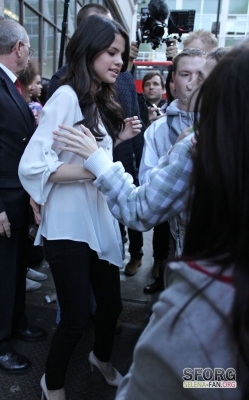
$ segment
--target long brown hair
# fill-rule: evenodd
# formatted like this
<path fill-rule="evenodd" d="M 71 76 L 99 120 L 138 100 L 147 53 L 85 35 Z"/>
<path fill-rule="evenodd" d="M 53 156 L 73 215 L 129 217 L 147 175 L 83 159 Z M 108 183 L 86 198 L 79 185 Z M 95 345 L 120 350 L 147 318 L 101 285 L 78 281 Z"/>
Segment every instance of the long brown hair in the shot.
<path fill-rule="evenodd" d="M 249 40 L 245 40 L 226 54 L 211 73 L 204 83 L 197 98 L 196 111 L 200 109 L 200 117 L 196 118 L 195 129 L 198 139 L 197 143 L 198 155 L 194 161 L 191 204 L 183 254 L 183 258 L 198 260 L 211 260 L 221 266 L 221 271 L 232 265 L 234 273 L 235 296 L 233 306 L 233 324 L 236 341 L 247 366 L 249 367 L 249 222 L 249 105 Z M 249 391 L 247 386 L 243 398 L 249 398 Z"/>
<path fill-rule="evenodd" d="M 75 91 L 78 97 L 79 103 L 84 119 L 82 122 L 89 128 L 94 136 L 99 140 L 103 135 L 99 128 L 99 113 L 106 129 L 109 134 L 114 140 L 117 135 L 124 127 L 124 115 L 121 106 L 115 101 L 116 95 L 112 84 L 100 83 L 99 82 L 93 67 L 93 63 L 97 56 L 109 47 L 115 39 L 115 34 L 121 34 L 125 41 L 125 50 L 123 56 L 123 62 L 122 71 L 126 70 L 129 58 L 129 36 L 119 23 L 104 18 L 98 15 L 92 15 L 82 21 L 72 37 L 66 49 L 66 57 L 68 64 L 67 74 L 62 78 L 61 83 L 70 85 Z M 99 88 L 94 94 L 91 89 L 94 84 Z"/>

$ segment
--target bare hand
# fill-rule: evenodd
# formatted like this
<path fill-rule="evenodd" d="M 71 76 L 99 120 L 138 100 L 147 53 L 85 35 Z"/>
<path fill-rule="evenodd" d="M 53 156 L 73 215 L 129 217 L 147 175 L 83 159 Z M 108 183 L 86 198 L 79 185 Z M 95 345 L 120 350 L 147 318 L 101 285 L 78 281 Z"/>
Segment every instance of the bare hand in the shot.
<path fill-rule="evenodd" d="M 178 137 L 175 143 L 171 148 L 168 153 L 168 154 L 172 154 L 171 153 L 174 148 L 176 144 L 186 137 L 191 133 L 193 132 L 193 126 L 191 126 L 182 131 L 180 135 Z M 192 142 L 192 139 L 191 140 Z"/>
<path fill-rule="evenodd" d="M 33 198 L 30 197 L 30 204 L 33 210 L 35 221 L 36 224 L 39 225 L 41 221 L 40 206 L 40 205 L 35 202 Z"/>
<path fill-rule="evenodd" d="M 130 47 L 129 61 L 128 70 L 131 71 L 132 69 L 134 60 L 137 58 L 139 50 L 138 46 L 136 42 L 132 41 Z"/>
<path fill-rule="evenodd" d="M 137 58 L 139 50 L 137 43 L 133 41 L 132 43 L 131 41 L 130 49 L 130 53 L 129 55 L 130 59 L 136 60 L 135 59 Z"/>
<path fill-rule="evenodd" d="M 11 235 L 11 230 L 9 221 L 7 215 L 5 211 L 4 211 L 0 213 L 0 234 L 1 236 L 5 236 L 10 237 Z"/>
<path fill-rule="evenodd" d="M 187 128 L 181 132 L 181 133 L 178 137 L 175 143 L 179 142 L 180 141 L 186 137 L 191 133 L 193 132 L 193 126 L 191 126 Z"/>
<path fill-rule="evenodd" d="M 196 144 L 197 146 L 197 141 L 195 136 L 194 135 L 191 139 L 192 144 L 192 148 L 191 151 L 192 149 L 192 154 L 195 156 L 197 156 L 197 151 Z"/>
<path fill-rule="evenodd" d="M 125 141 L 126 140 L 131 139 L 135 136 L 141 132 L 142 126 L 141 122 L 136 115 L 135 117 L 126 118 L 125 121 L 125 126 L 124 130 L 119 133 L 118 138 L 121 142 Z"/>
<path fill-rule="evenodd" d="M 158 112 L 160 112 L 160 108 L 156 107 L 148 107 L 148 115 L 149 125 L 158 119 L 159 119 L 163 116 L 165 115 L 163 114 L 158 115 Z"/>
<path fill-rule="evenodd" d="M 172 59 L 178 54 L 178 50 L 176 44 L 177 43 L 176 39 L 172 39 L 174 38 L 170 39 L 170 40 L 172 43 L 171 45 L 166 47 L 166 59 Z"/>
<path fill-rule="evenodd" d="M 76 154 L 85 159 L 86 159 L 99 149 L 98 148 L 96 140 L 88 128 L 81 124 L 80 126 L 83 131 L 64 125 L 59 125 L 59 128 L 64 130 L 62 131 L 54 131 L 53 136 L 54 140 L 65 144 L 67 146 L 57 146 L 62 150 L 72 152 Z"/>

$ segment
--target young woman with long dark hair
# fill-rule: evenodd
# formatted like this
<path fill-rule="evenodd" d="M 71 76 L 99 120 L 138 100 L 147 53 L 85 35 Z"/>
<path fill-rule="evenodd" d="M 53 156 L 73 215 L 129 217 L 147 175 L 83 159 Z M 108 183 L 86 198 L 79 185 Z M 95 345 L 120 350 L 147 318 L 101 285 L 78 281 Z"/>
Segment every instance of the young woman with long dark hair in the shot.
<path fill-rule="evenodd" d="M 140 121 L 135 117 L 124 121 L 122 109 L 115 101 L 113 86 L 120 71 L 126 69 L 129 56 L 129 37 L 119 23 L 93 15 L 87 18 L 81 23 L 73 35 L 66 49 L 68 68 L 59 88 L 48 101 L 43 109 L 39 125 L 20 163 L 19 174 L 23 185 L 37 203 L 41 205 L 41 221 L 37 235 L 36 244 L 43 243 L 46 256 L 52 272 L 61 309 L 61 319 L 53 338 L 46 364 L 46 372 L 41 381 L 42 390 L 47 399 L 65 399 L 64 383 L 66 371 L 72 354 L 88 323 L 90 291 L 90 281 L 94 292 L 97 304 L 95 319 L 95 339 L 93 350 L 89 355 L 89 361 L 102 372 L 108 384 L 117 387 L 122 377 L 112 365 L 110 360 L 117 319 L 122 309 L 120 293 L 119 268 L 123 267 L 122 256 L 122 243 L 118 223 L 111 215 L 105 198 L 93 185 L 93 175 L 84 169 L 82 157 L 61 150 L 60 144 L 54 143 L 52 132 L 57 129 L 59 124 L 78 126 L 81 122 L 90 129 L 96 138 L 99 146 L 112 158 L 112 147 L 140 132 L 141 126 Z"/>

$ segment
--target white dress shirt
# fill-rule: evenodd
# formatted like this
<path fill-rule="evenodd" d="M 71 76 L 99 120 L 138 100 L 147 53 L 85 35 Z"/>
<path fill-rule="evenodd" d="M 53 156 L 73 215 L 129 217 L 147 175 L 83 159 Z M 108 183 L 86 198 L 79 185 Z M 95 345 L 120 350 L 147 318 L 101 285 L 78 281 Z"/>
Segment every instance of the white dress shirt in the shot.
<path fill-rule="evenodd" d="M 3 70 L 9 77 L 12 81 L 14 84 L 17 78 L 12 71 L 9 70 L 6 66 L 1 63 L 0 64 L 0 68 L 4 69 Z"/>
<path fill-rule="evenodd" d="M 97 252 L 100 259 L 104 259 L 117 266 L 122 268 L 122 245 L 118 221 L 110 214 L 105 196 L 94 186 L 92 180 L 87 179 L 63 183 L 55 183 L 47 181 L 51 174 L 56 171 L 61 164 L 75 164 L 84 165 L 84 160 L 74 153 L 63 151 L 57 147 L 61 144 L 54 141 L 52 132 L 58 129 L 59 124 L 73 126 L 83 118 L 76 93 L 69 85 L 63 85 L 56 91 L 43 108 L 39 125 L 25 150 L 19 165 L 19 175 L 21 182 L 25 189 L 37 203 L 42 205 L 41 214 L 42 218 L 35 242 L 37 245 L 42 244 L 42 236 L 50 240 L 65 239 L 88 243 L 91 249 Z M 102 142 L 98 142 L 98 146 L 102 148 L 111 160 L 113 146 L 112 139 L 107 133 L 104 127 L 100 125 L 102 131 L 106 134 Z"/>

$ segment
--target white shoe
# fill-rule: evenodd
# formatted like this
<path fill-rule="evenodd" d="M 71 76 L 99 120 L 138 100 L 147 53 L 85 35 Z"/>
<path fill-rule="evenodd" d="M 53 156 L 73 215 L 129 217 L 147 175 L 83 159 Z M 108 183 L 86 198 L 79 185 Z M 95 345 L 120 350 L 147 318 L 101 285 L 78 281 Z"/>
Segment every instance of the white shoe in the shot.
<path fill-rule="evenodd" d="M 26 277 L 29 279 L 37 281 L 42 281 L 47 279 L 47 275 L 43 273 L 36 271 L 30 268 L 29 267 L 27 273 Z"/>
<path fill-rule="evenodd" d="M 34 291 L 40 289 L 42 285 L 39 283 L 26 278 L 26 292 Z"/>
<path fill-rule="evenodd" d="M 92 350 L 89 354 L 88 359 L 91 365 L 92 372 L 93 370 L 93 365 L 97 367 L 103 375 L 107 383 L 111 386 L 113 386 L 118 387 L 123 378 L 121 374 L 114 368 L 116 376 L 117 377 L 113 380 L 110 380 L 106 377 L 99 364 L 98 363 L 97 359 L 94 355 Z"/>
<path fill-rule="evenodd" d="M 48 390 L 46 384 L 45 378 L 45 374 L 44 374 L 41 379 L 40 384 L 42 391 L 42 395 L 41 400 L 66 400 L 65 390 L 64 387 L 62 389 L 56 390 Z"/>

